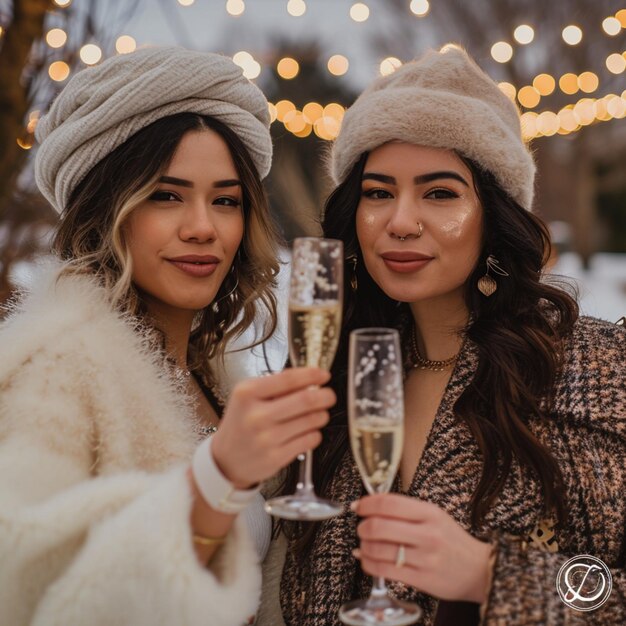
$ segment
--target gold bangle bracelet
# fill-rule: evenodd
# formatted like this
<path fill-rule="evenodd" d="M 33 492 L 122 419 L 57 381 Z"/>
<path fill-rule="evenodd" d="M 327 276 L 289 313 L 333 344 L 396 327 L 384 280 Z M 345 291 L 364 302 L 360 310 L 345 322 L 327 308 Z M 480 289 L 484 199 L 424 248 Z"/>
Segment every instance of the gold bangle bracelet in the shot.
<path fill-rule="evenodd" d="M 214 538 L 214 537 L 205 536 L 197 534 L 193 534 L 193 542 L 203 546 L 213 546 L 222 544 L 226 541 L 226 536 Z"/>

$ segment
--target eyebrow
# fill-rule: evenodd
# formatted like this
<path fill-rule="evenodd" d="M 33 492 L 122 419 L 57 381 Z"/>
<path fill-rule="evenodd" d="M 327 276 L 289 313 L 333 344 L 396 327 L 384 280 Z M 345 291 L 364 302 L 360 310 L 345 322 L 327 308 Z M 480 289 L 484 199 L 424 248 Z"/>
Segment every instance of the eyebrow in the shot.
<path fill-rule="evenodd" d="M 187 180 L 169 176 L 161 176 L 158 182 L 166 183 L 189 188 L 193 188 L 194 186 L 193 182 Z M 228 179 L 224 180 L 216 181 L 213 185 L 214 188 L 225 188 L 237 186 L 241 186 L 241 182 L 236 179 Z"/>
<path fill-rule="evenodd" d="M 469 187 L 469 185 L 465 179 L 458 173 L 450 171 L 439 171 L 416 176 L 412 179 L 415 185 L 419 185 L 441 179 L 454 179 Z M 373 180 L 387 184 L 394 185 L 396 184 L 396 180 L 394 177 L 382 174 L 371 172 L 365 172 L 362 177 L 362 181 L 369 180 Z"/>

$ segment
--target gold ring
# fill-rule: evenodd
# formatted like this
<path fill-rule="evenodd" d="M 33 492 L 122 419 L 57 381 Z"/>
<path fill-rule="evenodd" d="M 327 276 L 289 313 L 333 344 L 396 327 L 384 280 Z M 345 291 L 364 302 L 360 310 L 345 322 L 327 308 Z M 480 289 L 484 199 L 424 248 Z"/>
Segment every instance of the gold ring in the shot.
<path fill-rule="evenodd" d="M 395 564 L 396 567 L 399 568 L 403 567 L 406 562 L 406 550 L 404 545 L 400 544 L 398 548 Z"/>

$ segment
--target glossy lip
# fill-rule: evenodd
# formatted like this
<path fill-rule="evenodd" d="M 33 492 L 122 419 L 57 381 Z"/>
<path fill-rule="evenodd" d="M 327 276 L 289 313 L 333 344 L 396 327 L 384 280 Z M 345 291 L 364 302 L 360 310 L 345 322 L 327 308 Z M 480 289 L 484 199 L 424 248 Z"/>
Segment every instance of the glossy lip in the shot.
<path fill-rule="evenodd" d="M 387 268 L 398 273 L 408 273 L 416 271 L 426 266 L 434 258 L 417 252 L 407 251 L 388 251 L 380 255 Z"/>
<path fill-rule="evenodd" d="M 211 275 L 216 269 L 221 260 L 213 255 L 183 255 L 177 257 L 166 259 L 166 260 L 180 270 L 189 275 L 196 277 L 206 277 Z"/>

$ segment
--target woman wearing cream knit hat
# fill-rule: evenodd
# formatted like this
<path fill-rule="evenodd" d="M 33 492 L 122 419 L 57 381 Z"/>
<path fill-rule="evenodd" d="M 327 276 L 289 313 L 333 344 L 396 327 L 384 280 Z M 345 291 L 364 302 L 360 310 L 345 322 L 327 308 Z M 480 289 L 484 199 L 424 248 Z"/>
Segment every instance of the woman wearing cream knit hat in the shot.
<path fill-rule="evenodd" d="M 447 46 L 374 81 L 347 112 L 332 151 L 331 168 L 337 187 L 326 204 L 323 225 L 325 236 L 343 240 L 346 253 L 346 296 L 343 331 L 332 372 L 338 399 L 315 459 L 314 479 L 319 495 L 352 505 L 352 510 L 312 528 L 284 527 L 289 542 L 279 594 L 284 622 L 289 626 L 324 626 L 337 623 L 341 605 L 370 594 L 372 575 L 387 578 L 392 596 L 421 606 L 424 624 L 554 625 L 626 623 L 626 509 L 623 502 L 626 479 L 626 332 L 613 324 L 579 316 L 576 302 L 565 291 L 544 281 L 542 272 L 550 250 L 548 230 L 532 210 L 534 167 L 532 156 L 522 141 L 518 111 L 497 86 L 459 47 Z M 405 432 L 399 471 L 391 494 L 366 496 L 349 445 L 347 418 L 348 335 L 354 328 L 388 326 L 399 329 L 404 351 Z M 576 575 L 562 565 L 581 553 L 599 558 L 607 568 L 580 563 Z M 366 624 L 408 623 L 391 610 Z M 355 612 L 344 609 L 345 623 L 361 624 Z M 292 492 L 295 469 L 290 467 L 285 492 Z"/>
<path fill-rule="evenodd" d="M 62 216 L 54 244 L 56 259 L 42 266 L 31 288 L 1 326 L 0 403 L 0 623 L 10 625 L 243 625 L 255 612 L 260 590 L 260 562 L 269 541 L 270 526 L 256 485 L 321 440 L 318 429 L 326 422 L 334 393 L 321 387 L 329 375 L 315 368 L 293 370 L 235 385 L 226 404 L 221 393 L 219 364 L 229 340 L 246 330 L 264 310 L 270 333 L 277 317 L 272 287 L 277 270 L 274 233 L 261 180 L 268 172 L 272 155 L 267 101 L 228 57 L 173 48 L 151 48 L 110 59 L 73 77 L 38 127 L 37 181 L 42 191 Z"/>

